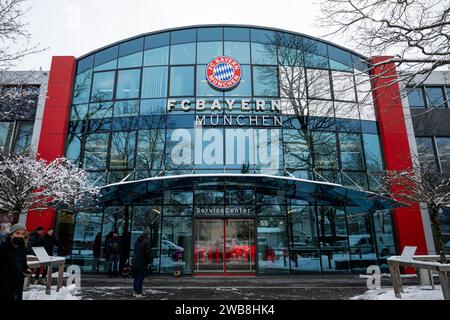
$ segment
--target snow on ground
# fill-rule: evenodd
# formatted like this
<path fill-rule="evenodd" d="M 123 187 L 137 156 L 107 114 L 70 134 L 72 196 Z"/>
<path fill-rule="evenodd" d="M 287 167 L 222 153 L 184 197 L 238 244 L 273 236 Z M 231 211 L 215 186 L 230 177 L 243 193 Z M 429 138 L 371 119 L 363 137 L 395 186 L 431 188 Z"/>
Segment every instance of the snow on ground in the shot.
<path fill-rule="evenodd" d="M 367 290 L 364 294 L 352 297 L 351 300 L 443 300 L 443 294 L 440 286 L 436 285 L 434 290 L 432 290 L 431 286 L 404 286 L 403 289 L 404 293 L 401 294 L 401 298 L 396 298 L 394 291 L 392 287 L 383 288 L 379 289 Z"/>
<path fill-rule="evenodd" d="M 56 286 L 52 286 L 50 295 L 47 295 L 45 292 L 46 287 L 41 285 L 30 285 L 29 290 L 23 292 L 23 300 L 79 300 L 82 298 L 79 296 L 77 296 L 77 290 L 74 284 L 67 287 L 65 286 L 60 288 L 59 292 L 56 292 Z"/>

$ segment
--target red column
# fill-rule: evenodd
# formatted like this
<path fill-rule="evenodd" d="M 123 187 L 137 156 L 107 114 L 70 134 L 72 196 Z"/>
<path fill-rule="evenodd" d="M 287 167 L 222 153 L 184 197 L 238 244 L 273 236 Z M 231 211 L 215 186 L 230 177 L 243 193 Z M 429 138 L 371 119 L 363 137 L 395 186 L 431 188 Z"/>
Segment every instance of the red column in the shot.
<path fill-rule="evenodd" d="M 385 164 L 386 170 L 411 170 L 413 166 L 405 121 L 401 96 L 399 86 L 395 81 L 398 77 L 394 63 L 391 62 L 383 64 L 379 64 L 393 57 L 380 56 L 369 59 L 372 65 L 377 65 L 372 69 L 373 83 L 373 96 L 378 118 Z M 415 203 L 412 206 L 393 210 L 393 217 L 399 254 L 403 250 L 404 246 L 417 246 L 416 254 L 427 254 L 426 242 L 419 204 Z M 394 193 L 401 191 L 398 188 L 390 191 Z"/>
<path fill-rule="evenodd" d="M 52 161 L 64 155 L 66 137 L 70 112 L 74 77 L 75 75 L 76 62 L 75 57 L 69 56 L 54 56 L 52 60 L 44 112 L 38 148 L 38 157 L 47 161 Z M 27 228 L 30 232 L 38 226 L 42 226 L 46 229 L 53 226 L 55 217 L 55 209 L 49 209 L 41 211 L 32 211 L 27 214 Z"/>

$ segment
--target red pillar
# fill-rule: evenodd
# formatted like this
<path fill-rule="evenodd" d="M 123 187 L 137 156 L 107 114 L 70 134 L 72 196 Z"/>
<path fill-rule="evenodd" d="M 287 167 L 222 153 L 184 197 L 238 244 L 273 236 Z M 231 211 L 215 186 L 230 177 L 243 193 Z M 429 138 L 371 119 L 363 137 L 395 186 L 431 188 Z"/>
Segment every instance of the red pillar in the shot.
<path fill-rule="evenodd" d="M 382 56 L 370 58 L 371 65 L 381 64 L 374 67 L 372 71 L 373 81 L 373 96 L 378 118 L 385 164 L 386 170 L 411 170 L 413 166 L 405 121 L 401 96 L 399 86 L 395 81 L 398 77 L 394 63 L 391 62 L 380 64 L 382 62 L 390 59 L 393 57 Z M 393 210 L 393 217 L 399 254 L 403 250 L 404 246 L 417 246 L 416 254 L 427 254 L 426 242 L 419 204 L 415 202 L 412 206 Z M 390 191 L 394 193 L 401 191 L 398 188 Z"/>
<path fill-rule="evenodd" d="M 75 75 L 76 62 L 75 57 L 69 56 L 54 56 L 52 60 L 44 112 L 38 148 L 38 157 L 47 161 L 52 161 L 64 155 L 66 137 L 70 112 L 74 77 Z M 53 226 L 55 218 L 55 209 L 48 209 L 40 211 L 32 211 L 28 213 L 26 226 L 29 231 L 33 230 L 38 226 L 42 226 L 46 229 Z"/>

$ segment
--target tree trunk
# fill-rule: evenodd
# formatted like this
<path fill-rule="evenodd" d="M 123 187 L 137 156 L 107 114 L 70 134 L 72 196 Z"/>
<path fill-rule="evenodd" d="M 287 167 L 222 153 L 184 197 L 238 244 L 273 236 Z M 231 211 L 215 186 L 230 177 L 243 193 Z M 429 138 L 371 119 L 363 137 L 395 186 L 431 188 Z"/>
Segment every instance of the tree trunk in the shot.
<path fill-rule="evenodd" d="M 446 264 L 447 260 L 445 254 L 445 249 L 440 226 L 440 217 L 439 208 L 432 208 L 431 220 L 434 234 L 440 257 L 440 261 L 442 264 Z"/>

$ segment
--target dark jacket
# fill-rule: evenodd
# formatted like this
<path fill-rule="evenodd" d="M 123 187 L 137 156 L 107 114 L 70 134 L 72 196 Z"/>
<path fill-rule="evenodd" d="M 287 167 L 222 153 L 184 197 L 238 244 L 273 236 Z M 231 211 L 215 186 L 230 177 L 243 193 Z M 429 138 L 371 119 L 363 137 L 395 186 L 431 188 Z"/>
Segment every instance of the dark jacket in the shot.
<path fill-rule="evenodd" d="M 121 252 L 121 240 L 120 238 L 114 239 L 116 238 L 111 238 L 108 242 L 106 246 L 107 251 L 107 255 L 109 256 L 112 254 L 120 254 Z"/>
<path fill-rule="evenodd" d="M 94 258 L 99 258 L 101 253 L 101 236 L 99 235 L 97 235 L 93 243 L 93 252 Z"/>
<path fill-rule="evenodd" d="M 15 248 L 11 243 L 11 239 L 9 234 L 0 234 L 0 301 L 10 300 L 14 300 L 14 296 L 18 294 L 21 297 L 23 289 L 24 277 L 23 273 L 28 269 L 26 258 L 26 251 L 25 247 L 21 248 Z"/>
<path fill-rule="evenodd" d="M 39 232 L 35 230 L 30 235 L 27 246 L 27 254 L 31 255 L 35 255 L 34 250 L 33 252 L 32 247 L 45 247 L 43 237 Z"/>
<path fill-rule="evenodd" d="M 42 239 L 44 247 L 46 250 L 48 255 L 51 256 L 53 255 L 54 251 L 54 246 L 60 247 L 59 246 L 58 241 L 55 235 L 51 236 L 47 233 L 42 237 Z"/>
<path fill-rule="evenodd" d="M 145 236 L 141 235 L 138 239 L 135 244 L 135 248 L 133 264 L 134 269 L 140 271 L 144 271 L 148 269 L 148 265 L 152 262 L 152 257 L 151 244 L 150 242 Z"/>

